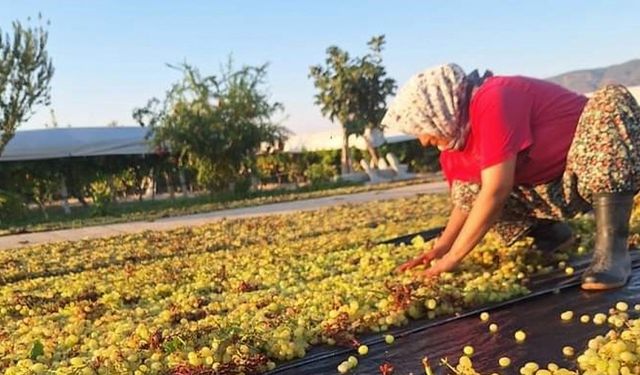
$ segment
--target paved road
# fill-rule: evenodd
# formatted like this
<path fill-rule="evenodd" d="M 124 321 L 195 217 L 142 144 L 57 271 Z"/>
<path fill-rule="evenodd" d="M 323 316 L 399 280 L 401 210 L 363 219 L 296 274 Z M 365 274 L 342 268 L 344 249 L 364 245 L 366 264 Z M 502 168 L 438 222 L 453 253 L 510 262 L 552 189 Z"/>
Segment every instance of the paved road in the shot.
<path fill-rule="evenodd" d="M 160 219 L 153 221 L 142 221 L 53 231 L 12 235 L 0 237 L 0 249 L 15 248 L 32 244 L 63 241 L 72 241 L 89 238 L 97 238 L 153 230 L 167 230 L 187 226 L 197 226 L 223 219 L 236 218 L 257 217 L 313 210 L 350 203 L 362 203 L 371 201 L 396 199 L 414 196 L 419 194 L 443 192 L 448 188 L 446 182 L 429 182 L 431 183 L 418 184 L 383 190 L 341 195 L 303 200 L 262 205 L 258 206 L 214 211 L 206 213 L 184 216 L 179 216 Z"/>

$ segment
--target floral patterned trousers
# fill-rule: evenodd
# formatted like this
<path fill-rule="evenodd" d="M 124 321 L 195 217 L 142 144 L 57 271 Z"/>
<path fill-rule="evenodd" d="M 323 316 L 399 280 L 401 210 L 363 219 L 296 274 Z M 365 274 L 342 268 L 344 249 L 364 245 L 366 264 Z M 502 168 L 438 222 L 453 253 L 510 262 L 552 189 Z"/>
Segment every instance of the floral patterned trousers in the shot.
<path fill-rule="evenodd" d="M 532 187 L 516 186 L 506 204 L 501 217 L 493 228 L 505 243 L 509 245 L 521 238 L 531 229 L 538 219 L 559 220 L 574 217 L 577 213 L 589 211 L 591 207 L 591 196 L 596 193 L 627 192 L 637 193 L 640 189 L 640 107 L 629 91 L 621 85 L 607 85 L 594 93 L 587 103 L 579 119 L 573 141 L 568 153 L 566 168 L 562 177 L 549 183 Z M 452 200 L 454 205 L 466 211 L 470 210 L 481 186 L 474 183 L 453 181 L 451 191 Z"/>

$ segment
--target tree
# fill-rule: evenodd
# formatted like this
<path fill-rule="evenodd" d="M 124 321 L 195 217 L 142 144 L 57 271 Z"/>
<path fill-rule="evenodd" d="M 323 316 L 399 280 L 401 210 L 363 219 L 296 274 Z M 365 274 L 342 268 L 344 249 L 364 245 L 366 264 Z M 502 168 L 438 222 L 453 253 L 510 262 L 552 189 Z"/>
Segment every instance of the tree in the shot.
<path fill-rule="evenodd" d="M 316 65 L 311 67 L 309 76 L 314 80 L 314 84 L 318 91 L 315 97 L 315 101 L 321 108 L 321 113 L 332 121 L 336 120 L 341 124 L 343 131 L 343 140 L 341 161 L 343 174 L 350 172 L 350 164 L 348 152 L 348 138 L 351 134 L 364 135 L 366 129 L 381 129 L 380 122 L 386 111 L 386 98 L 395 92 L 396 85 L 395 80 L 386 77 L 386 70 L 382 64 L 381 53 L 385 43 L 384 35 L 372 37 L 368 44 L 370 52 L 362 57 L 351 58 L 347 52 L 333 45 L 327 49 L 327 56 L 324 66 Z M 377 153 L 367 138 L 368 147 L 371 158 L 377 162 Z"/>
<path fill-rule="evenodd" d="M 183 64 L 177 67 L 183 74 L 182 80 L 172 86 L 163 101 L 155 98 L 151 99 L 145 107 L 134 109 L 133 117 L 143 126 L 151 126 L 153 130 L 153 141 L 159 149 L 168 150 L 175 156 L 178 165 L 187 165 L 196 168 L 198 181 L 211 190 L 218 190 L 247 179 L 254 171 L 256 153 L 264 142 L 273 144 L 284 139 L 289 131 L 272 121 L 273 115 L 283 109 L 281 103 L 271 103 L 268 95 L 262 87 L 265 82 L 267 66 L 247 67 L 234 71 L 230 61 L 220 76 L 202 76 L 197 69 L 187 64 Z"/>
<path fill-rule="evenodd" d="M 43 104 L 48 105 L 50 98 L 50 81 L 54 72 L 52 61 L 49 57 L 47 50 L 48 32 L 41 26 L 34 28 L 26 28 L 16 21 L 13 25 L 13 36 L 6 34 L 0 29 L 0 156 L 7 143 L 11 140 L 20 124 L 28 120 L 32 114 L 32 108 L 36 105 Z"/>

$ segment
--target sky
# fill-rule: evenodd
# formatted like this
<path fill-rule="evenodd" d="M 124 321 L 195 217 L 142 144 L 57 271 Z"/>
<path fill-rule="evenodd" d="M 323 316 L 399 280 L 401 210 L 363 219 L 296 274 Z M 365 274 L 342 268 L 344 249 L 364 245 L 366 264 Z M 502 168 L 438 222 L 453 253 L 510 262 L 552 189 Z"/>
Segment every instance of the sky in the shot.
<path fill-rule="evenodd" d="M 24 21 L 40 13 L 50 22 L 48 49 L 56 70 L 51 85 L 52 102 L 50 107 L 37 107 L 33 116 L 20 129 L 41 128 L 51 123 L 51 108 L 60 127 L 104 126 L 113 121 L 121 125 L 134 125 L 132 110 L 143 105 L 152 97 L 162 97 L 167 88 L 181 76 L 165 64 L 187 62 L 196 66 L 205 75 L 220 73 L 220 66 L 232 56 L 237 66 L 268 64 L 268 87 L 272 100 L 284 103 L 285 111 L 277 120 L 297 134 L 334 129 L 339 126 L 323 118 L 314 100 L 315 87 L 308 77 L 309 67 L 324 62 L 326 48 L 334 44 L 357 56 L 367 52 L 366 42 L 373 36 L 384 34 L 388 43 L 382 56 L 389 75 L 400 84 L 419 71 L 441 63 L 456 62 L 467 70 L 491 68 L 496 74 L 516 74 L 543 78 L 569 71 L 621 63 L 639 57 L 640 1 L 551 0 L 529 1 L 395 1 L 360 0 L 162 1 L 0 0 L 0 28 L 4 33 L 12 31 L 12 20 Z"/>

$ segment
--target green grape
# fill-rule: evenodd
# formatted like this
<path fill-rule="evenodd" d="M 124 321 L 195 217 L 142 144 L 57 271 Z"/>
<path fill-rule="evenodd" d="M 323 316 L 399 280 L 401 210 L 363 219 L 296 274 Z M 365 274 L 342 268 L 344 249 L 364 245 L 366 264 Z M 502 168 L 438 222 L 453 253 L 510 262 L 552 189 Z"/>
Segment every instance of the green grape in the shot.
<path fill-rule="evenodd" d="M 628 310 L 628 304 L 625 302 L 621 301 L 616 303 L 615 307 L 618 311 L 625 312 Z"/>
<path fill-rule="evenodd" d="M 498 362 L 499 362 L 500 367 L 505 368 L 510 366 L 511 365 L 511 361 L 510 358 L 506 357 L 501 357 Z"/>
<path fill-rule="evenodd" d="M 338 365 L 337 369 L 340 374 L 344 374 L 350 371 L 350 367 L 348 362 L 343 362 L 339 365 Z"/>
<path fill-rule="evenodd" d="M 573 315 L 574 315 L 573 311 L 566 311 L 562 313 L 561 314 L 560 316 L 562 321 L 568 321 L 572 319 L 573 319 Z"/>
<path fill-rule="evenodd" d="M 523 342 L 525 341 L 527 336 L 525 332 L 521 330 L 519 330 L 515 332 L 514 337 L 517 342 Z"/>
<path fill-rule="evenodd" d="M 564 346 L 562 350 L 564 356 L 567 357 L 573 357 L 575 353 L 575 351 L 573 347 L 569 346 Z"/>
<path fill-rule="evenodd" d="M 314 344 L 346 345 L 361 335 L 407 324 L 411 318 L 436 319 L 530 293 L 523 282 L 546 267 L 542 260 L 526 261 L 522 254 L 531 246 L 527 239 L 505 248 L 494 234 L 488 234 L 453 272 L 443 274 L 435 285 L 420 284 L 420 270 L 397 274 L 392 270 L 421 250 L 411 246 L 369 245 L 373 242 L 445 223 L 450 206 L 446 196 L 422 196 L 410 199 L 342 207 L 265 218 L 218 222 L 195 228 L 184 228 L 166 232 L 150 232 L 95 240 L 24 247 L 20 252 L 2 251 L 0 257 L 0 323 L 6 335 L 0 343 L 3 370 L 8 374 L 48 372 L 61 374 L 94 371 L 89 365 L 99 356 L 103 360 L 97 374 L 133 373 L 150 374 L 172 373 L 178 367 L 202 367 L 216 371 L 263 358 L 259 368 L 229 368 L 229 372 L 261 373 L 275 368 L 275 363 L 304 357 Z M 600 357 L 606 362 L 607 372 L 618 364 L 620 373 L 637 369 L 637 330 L 628 329 L 629 318 L 620 311 L 596 320 L 603 324 L 608 321 L 620 335 L 595 340 L 588 350 L 577 356 L 577 364 L 595 371 Z M 466 372 L 461 375 L 477 375 L 467 354 L 459 360 Z M 45 353 L 32 361 L 30 351 L 36 341 L 42 344 Z M 593 228 L 586 226 L 578 234 L 590 242 Z M 492 322 L 488 332 L 498 332 L 498 325 Z M 346 360 L 350 372 L 354 361 Z"/>

